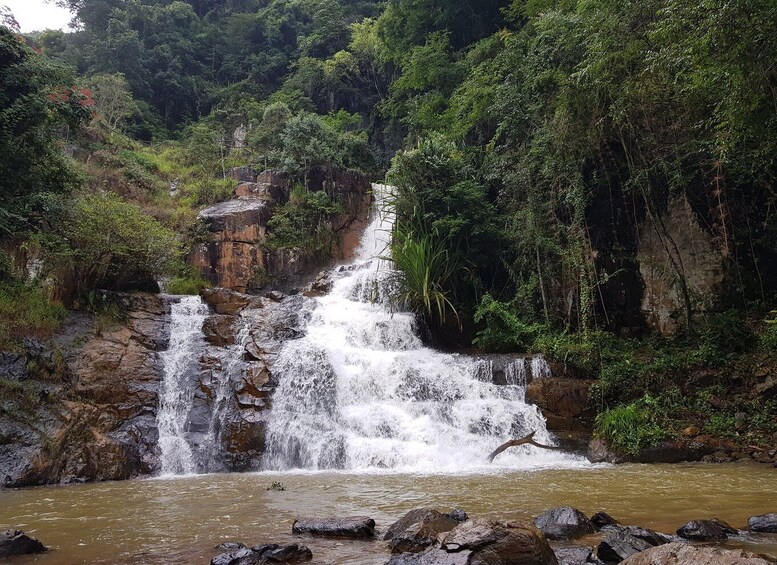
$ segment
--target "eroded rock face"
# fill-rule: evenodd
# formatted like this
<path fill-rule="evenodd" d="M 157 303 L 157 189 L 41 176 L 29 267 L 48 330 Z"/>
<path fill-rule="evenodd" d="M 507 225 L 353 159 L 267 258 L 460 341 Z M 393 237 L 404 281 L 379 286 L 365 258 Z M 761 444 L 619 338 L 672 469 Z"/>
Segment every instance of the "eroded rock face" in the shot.
<path fill-rule="evenodd" d="M 726 549 L 718 547 L 696 546 L 678 542 L 647 549 L 629 557 L 622 562 L 623 565 L 767 565 L 769 561 L 752 553 L 737 549 Z"/>
<path fill-rule="evenodd" d="M 326 537 L 347 538 L 370 538 L 375 536 L 375 521 L 366 516 L 355 516 L 357 517 L 333 518 L 300 518 L 294 521 L 292 528 L 293 534 L 309 534 Z"/>
<path fill-rule="evenodd" d="M 35 374 L 28 375 L 24 385 L 27 404 L 20 404 L 10 397 L 2 400 L 7 409 L 0 419 L 0 474 L 7 486 L 23 486 L 74 481 L 125 479 L 154 471 L 158 464 L 156 449 L 157 438 L 156 415 L 161 370 L 158 354 L 167 347 L 168 306 L 159 295 L 139 294 L 107 294 L 124 312 L 123 320 L 102 328 L 94 326 L 94 321 L 76 313 L 63 335 L 24 351 L 28 366 L 37 366 Z M 35 395 L 36 403 L 29 404 L 30 396 Z"/>

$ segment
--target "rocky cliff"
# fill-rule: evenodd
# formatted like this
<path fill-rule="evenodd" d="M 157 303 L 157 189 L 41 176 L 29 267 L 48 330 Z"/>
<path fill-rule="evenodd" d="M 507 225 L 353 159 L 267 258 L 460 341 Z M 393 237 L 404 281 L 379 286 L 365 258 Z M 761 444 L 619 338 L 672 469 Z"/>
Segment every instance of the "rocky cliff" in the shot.
<path fill-rule="evenodd" d="M 195 247 L 189 261 L 215 286 L 246 293 L 262 290 L 271 280 L 274 288 L 291 288 L 301 285 L 327 265 L 329 261 L 308 255 L 301 249 L 269 249 L 268 244 L 268 232 L 267 223 L 276 207 L 288 201 L 291 189 L 291 178 L 285 173 L 267 171 L 257 174 L 248 166 L 232 172 L 239 184 L 235 190 L 235 198 L 203 210 L 199 215 L 207 233 L 207 240 Z M 313 171 L 309 176 L 307 189 L 314 192 L 324 190 L 342 206 L 342 213 L 330 218 L 331 227 L 337 237 L 337 243 L 331 254 L 332 261 L 349 259 L 369 211 L 371 199 L 369 180 L 359 173 L 351 171 L 337 171 L 326 174 L 322 171 Z"/>

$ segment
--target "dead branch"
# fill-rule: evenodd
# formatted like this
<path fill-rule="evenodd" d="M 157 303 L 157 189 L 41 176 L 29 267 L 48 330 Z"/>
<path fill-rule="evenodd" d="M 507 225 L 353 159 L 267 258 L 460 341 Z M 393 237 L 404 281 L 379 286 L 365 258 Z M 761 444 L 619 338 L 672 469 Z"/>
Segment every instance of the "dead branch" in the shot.
<path fill-rule="evenodd" d="M 493 462 L 495 457 L 510 447 L 516 447 L 522 445 L 532 445 L 539 448 L 553 450 L 558 449 L 557 447 L 549 446 L 537 443 L 532 439 L 537 432 L 533 432 L 523 438 L 510 440 L 495 449 L 488 457 L 488 462 Z"/>

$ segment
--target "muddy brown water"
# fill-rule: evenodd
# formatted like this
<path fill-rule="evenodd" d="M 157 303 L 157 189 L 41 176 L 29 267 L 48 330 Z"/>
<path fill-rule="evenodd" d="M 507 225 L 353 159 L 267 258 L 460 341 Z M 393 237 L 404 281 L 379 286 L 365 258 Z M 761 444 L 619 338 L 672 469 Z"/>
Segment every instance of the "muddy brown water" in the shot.
<path fill-rule="evenodd" d="M 777 511 L 777 469 L 765 465 L 743 464 L 716 465 L 688 464 L 684 465 L 631 465 L 568 470 L 548 470 L 468 475 L 367 474 L 325 473 L 214 475 L 0 491 L 0 530 L 9 527 L 25 530 L 53 549 L 49 553 L 11 559 L 12 565 L 132 564 L 207 563 L 218 552 L 213 549 L 218 542 L 234 540 L 249 543 L 304 543 L 312 549 L 315 563 L 381 564 L 389 557 L 382 541 L 329 540 L 291 535 L 294 516 L 325 516 L 370 515 L 382 531 L 409 509 L 430 505 L 444 511 L 459 506 L 475 517 L 525 519 L 553 506 L 572 505 L 589 514 L 603 509 L 625 524 L 636 524 L 670 533 L 690 519 L 718 517 L 742 528 L 750 515 Z M 777 558 L 777 535 L 763 535 L 733 543 Z M 287 488 L 282 492 L 266 490 L 278 480 Z"/>

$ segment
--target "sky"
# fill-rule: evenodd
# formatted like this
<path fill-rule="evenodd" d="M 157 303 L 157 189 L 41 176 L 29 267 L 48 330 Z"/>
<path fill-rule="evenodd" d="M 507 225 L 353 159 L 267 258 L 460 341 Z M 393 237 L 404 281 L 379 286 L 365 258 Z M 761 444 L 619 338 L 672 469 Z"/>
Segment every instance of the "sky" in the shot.
<path fill-rule="evenodd" d="M 49 3 L 42 0 L 0 0 L 0 6 L 6 5 L 14 15 L 20 26 L 22 32 L 26 32 L 37 31 L 45 29 L 67 29 L 68 24 L 72 17 L 69 11 L 58 7 L 53 3 Z"/>

